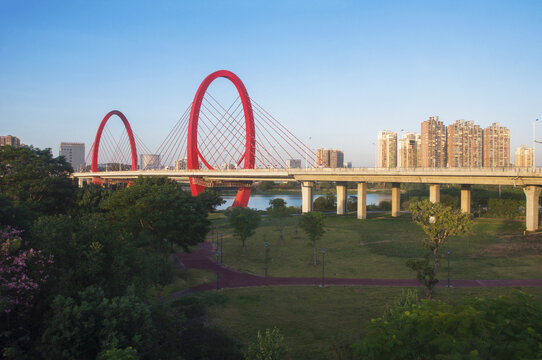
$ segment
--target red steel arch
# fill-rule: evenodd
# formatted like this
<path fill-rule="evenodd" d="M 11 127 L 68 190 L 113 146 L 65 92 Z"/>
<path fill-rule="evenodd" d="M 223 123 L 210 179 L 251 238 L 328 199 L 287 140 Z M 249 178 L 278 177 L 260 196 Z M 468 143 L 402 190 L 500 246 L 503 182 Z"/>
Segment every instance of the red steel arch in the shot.
<path fill-rule="evenodd" d="M 123 113 L 117 110 L 114 110 L 107 113 L 101 122 L 96 135 L 94 143 L 91 164 L 91 172 L 98 172 L 98 153 L 101 136 L 104 128 L 107 122 L 111 116 L 116 115 L 121 119 L 124 124 L 128 134 L 131 151 L 132 163 L 132 170 L 134 171 L 138 170 L 137 161 L 137 154 L 136 145 L 133 133 L 130 125 L 127 119 Z"/>
<path fill-rule="evenodd" d="M 225 70 L 221 70 L 208 75 L 201 83 L 197 91 L 192 104 L 189 121 L 187 136 L 187 165 L 188 169 L 193 170 L 199 169 L 199 157 L 208 169 L 213 169 L 201 155 L 197 146 L 197 137 L 198 123 L 201 106 L 205 93 L 212 82 L 219 77 L 223 77 L 231 81 L 237 89 L 242 102 L 244 112 L 246 136 L 245 151 L 238 164 L 244 159 L 244 169 L 253 169 L 255 164 L 255 130 L 253 112 L 250 99 L 246 89 L 239 77 L 232 72 Z M 247 207 L 251 191 L 251 187 L 239 187 L 233 206 L 238 206 Z M 190 177 L 190 184 L 193 196 L 196 196 L 204 190 L 205 186 L 196 183 L 194 179 Z"/>

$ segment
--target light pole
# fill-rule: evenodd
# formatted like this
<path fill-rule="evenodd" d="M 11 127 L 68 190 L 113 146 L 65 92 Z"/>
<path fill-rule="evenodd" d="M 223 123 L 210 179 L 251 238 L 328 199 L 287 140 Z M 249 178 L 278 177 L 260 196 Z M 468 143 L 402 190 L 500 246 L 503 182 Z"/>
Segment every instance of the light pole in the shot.
<path fill-rule="evenodd" d="M 451 250 L 448 249 L 444 252 L 446 252 L 448 265 L 448 278 L 447 287 L 450 288 L 450 258 Z"/>
<path fill-rule="evenodd" d="M 265 250 L 265 270 L 264 275 L 266 279 L 268 276 L 268 256 L 269 244 L 268 242 L 264 242 Z"/>
<path fill-rule="evenodd" d="M 320 287 L 325 287 L 325 254 L 327 250 L 328 249 L 323 248 L 322 250 L 321 248 L 322 254 L 322 282 Z"/>
<path fill-rule="evenodd" d="M 220 236 L 220 264 L 223 264 L 223 233 L 221 233 Z"/>
<path fill-rule="evenodd" d="M 533 160 L 532 169 L 534 173 L 536 166 L 535 160 L 536 156 L 536 151 L 535 147 L 536 141 L 535 132 L 536 128 L 535 126 L 539 119 L 538 118 L 533 121 Z"/>
<path fill-rule="evenodd" d="M 372 143 L 374 151 L 375 158 L 374 161 L 375 159 L 374 167 L 376 168 L 379 166 L 377 165 L 378 161 L 377 146 L 376 146 L 377 144 L 376 143 Z"/>
<path fill-rule="evenodd" d="M 218 249 L 215 253 L 216 257 L 216 290 L 219 290 L 219 253 Z"/>
<path fill-rule="evenodd" d="M 309 145 L 309 141 L 313 138 L 309 136 L 307 139 L 307 142 L 305 152 L 305 161 L 306 169 L 308 169 L 308 154 L 307 150 L 310 149 Z"/>

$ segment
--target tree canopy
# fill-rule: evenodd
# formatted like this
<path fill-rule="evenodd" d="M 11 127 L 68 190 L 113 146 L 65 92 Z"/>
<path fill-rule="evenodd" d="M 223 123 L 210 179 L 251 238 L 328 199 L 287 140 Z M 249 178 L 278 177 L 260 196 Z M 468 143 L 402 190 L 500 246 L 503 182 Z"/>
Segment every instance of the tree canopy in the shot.
<path fill-rule="evenodd" d="M 255 210 L 249 208 L 241 207 L 234 207 L 226 213 L 229 223 L 232 228 L 235 235 L 239 237 L 242 242 L 242 250 L 244 254 L 246 251 L 246 239 L 247 239 L 254 234 L 256 228 L 260 225 L 261 221 L 261 217 L 259 213 Z"/>
<path fill-rule="evenodd" d="M 309 238 L 313 245 L 313 265 L 317 265 L 317 240 L 321 238 L 325 233 L 325 224 L 324 217 L 323 213 L 316 211 L 305 213 L 301 216 L 299 225 L 302 228 Z"/>

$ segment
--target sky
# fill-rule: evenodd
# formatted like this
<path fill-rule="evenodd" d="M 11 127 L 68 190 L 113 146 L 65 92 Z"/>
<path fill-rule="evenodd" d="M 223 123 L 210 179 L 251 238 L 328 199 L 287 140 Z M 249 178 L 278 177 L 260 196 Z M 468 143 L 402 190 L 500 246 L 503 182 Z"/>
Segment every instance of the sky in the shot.
<path fill-rule="evenodd" d="M 381 130 L 420 132 L 420 123 L 435 114 L 447 125 L 459 119 L 472 120 L 484 128 L 496 122 L 511 129 L 511 152 L 521 144 L 532 145 L 534 119 L 541 119 L 535 126 L 537 139 L 542 141 L 542 1 L 455 0 L 451 1 L 155 1 L 81 1 L 42 1 L 0 0 L 0 135 L 16 135 L 23 143 L 42 148 L 51 147 L 56 155 L 60 141 L 84 142 L 89 150 L 101 119 L 109 110 L 118 109 L 126 115 L 133 129 L 150 149 L 157 148 L 190 103 L 200 83 L 208 74 L 221 69 L 231 70 L 241 78 L 251 96 L 300 139 L 310 138 L 310 148 L 341 148 L 354 166 L 374 166 L 377 133 Z M 225 101 L 236 96 L 233 85 L 217 81 L 214 89 Z M 542 145 L 537 146 L 537 164 L 542 165 Z"/>

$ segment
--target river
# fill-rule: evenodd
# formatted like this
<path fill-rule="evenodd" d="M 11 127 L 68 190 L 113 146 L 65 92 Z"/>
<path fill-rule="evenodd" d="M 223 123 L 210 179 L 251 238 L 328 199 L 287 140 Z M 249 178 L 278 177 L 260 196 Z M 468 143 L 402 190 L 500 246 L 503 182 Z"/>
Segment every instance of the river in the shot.
<path fill-rule="evenodd" d="M 293 193 L 295 194 L 279 195 L 262 195 L 258 194 L 250 196 L 248 207 L 259 210 L 265 210 L 269 205 L 269 201 L 276 198 L 282 198 L 287 204 L 287 206 L 292 206 L 296 207 L 301 206 L 302 202 L 301 194 Z M 367 205 L 378 205 L 382 201 L 391 201 L 391 194 L 381 193 L 367 193 Z M 224 210 L 231 206 L 235 196 L 233 195 L 222 195 L 222 196 L 226 203 L 218 207 L 217 210 Z M 314 199 L 324 195 L 315 195 Z M 348 197 L 356 197 L 356 195 L 348 195 Z"/>

